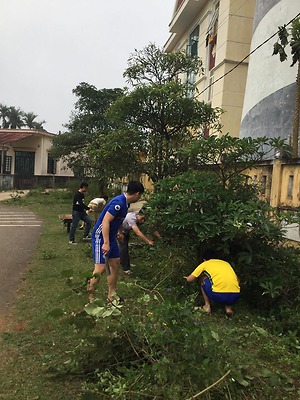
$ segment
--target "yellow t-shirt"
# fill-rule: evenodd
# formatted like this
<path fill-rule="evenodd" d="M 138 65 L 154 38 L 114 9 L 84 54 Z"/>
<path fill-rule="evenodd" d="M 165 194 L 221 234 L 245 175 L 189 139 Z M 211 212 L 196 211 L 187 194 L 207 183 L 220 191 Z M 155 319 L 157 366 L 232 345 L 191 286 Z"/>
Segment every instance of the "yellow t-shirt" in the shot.
<path fill-rule="evenodd" d="M 192 273 L 193 276 L 198 277 L 203 273 L 210 279 L 212 286 L 212 291 L 218 293 L 240 293 L 240 288 L 237 277 L 233 269 L 229 263 L 225 261 L 217 259 L 211 259 L 200 264 Z"/>

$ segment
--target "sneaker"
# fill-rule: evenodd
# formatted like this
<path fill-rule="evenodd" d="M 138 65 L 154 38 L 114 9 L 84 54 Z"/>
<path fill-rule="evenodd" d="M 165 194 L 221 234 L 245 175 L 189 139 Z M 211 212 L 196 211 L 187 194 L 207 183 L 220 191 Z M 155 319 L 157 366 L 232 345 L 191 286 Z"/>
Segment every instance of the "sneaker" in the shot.
<path fill-rule="evenodd" d="M 82 240 L 87 241 L 91 240 L 91 237 L 89 236 L 85 236 L 87 237 L 83 237 Z"/>
<path fill-rule="evenodd" d="M 132 271 L 130 270 L 124 270 L 126 271 L 122 271 L 127 275 L 131 275 L 132 273 Z"/>
<path fill-rule="evenodd" d="M 69 244 L 77 244 L 77 242 L 73 240 L 74 241 L 71 240 L 70 242 L 69 240 Z"/>

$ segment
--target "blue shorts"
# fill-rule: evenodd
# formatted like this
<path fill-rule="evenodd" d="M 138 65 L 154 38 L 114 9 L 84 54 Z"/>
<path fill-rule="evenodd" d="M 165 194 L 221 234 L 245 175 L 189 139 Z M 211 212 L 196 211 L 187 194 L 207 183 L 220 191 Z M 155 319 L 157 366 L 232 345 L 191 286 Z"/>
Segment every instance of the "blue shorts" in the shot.
<path fill-rule="evenodd" d="M 105 264 L 105 258 L 102 249 L 103 242 L 103 238 L 102 235 L 95 238 L 93 235 L 92 240 L 92 247 L 94 263 L 97 264 Z M 110 241 L 110 250 L 108 254 L 108 258 L 119 258 L 120 256 L 119 249 L 116 238 L 115 238 L 111 240 Z"/>
<path fill-rule="evenodd" d="M 238 300 L 240 296 L 240 293 L 235 293 L 217 292 L 213 292 L 211 282 L 209 278 L 205 278 L 203 283 L 202 286 L 206 295 L 208 296 L 210 300 L 214 301 L 216 303 L 224 305 L 231 305 L 235 304 Z"/>

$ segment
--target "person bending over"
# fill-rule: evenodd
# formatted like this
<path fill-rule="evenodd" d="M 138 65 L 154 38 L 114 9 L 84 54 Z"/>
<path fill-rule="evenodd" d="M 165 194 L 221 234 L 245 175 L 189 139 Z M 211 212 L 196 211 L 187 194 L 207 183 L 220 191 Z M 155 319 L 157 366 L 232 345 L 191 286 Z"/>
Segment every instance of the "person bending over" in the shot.
<path fill-rule="evenodd" d="M 94 261 L 94 271 L 89 283 L 90 301 L 93 301 L 94 297 L 95 285 L 99 279 L 98 275 L 102 275 L 107 268 L 108 272 L 107 281 L 108 283 L 108 295 L 107 300 L 112 301 L 115 299 L 121 301 L 122 299 L 116 294 L 116 290 L 120 261 L 120 257 L 117 239 L 117 234 L 121 229 L 123 221 L 126 216 L 128 210 L 129 204 L 137 202 L 144 191 L 144 187 L 139 181 L 129 181 L 126 193 L 120 195 L 113 198 L 105 207 L 101 213 L 93 230 L 92 235 L 92 245 Z"/>
<path fill-rule="evenodd" d="M 211 313 L 211 300 L 219 304 L 224 305 L 226 315 L 231 317 L 234 313 L 232 307 L 238 300 L 240 296 L 240 288 L 238 278 L 230 264 L 227 262 L 219 259 L 213 258 L 213 254 L 210 250 L 203 253 L 204 261 L 188 276 L 183 277 L 188 282 L 192 282 L 200 276 L 202 279 L 201 286 L 201 290 L 204 301 L 204 305 L 202 309 L 209 314 Z"/>
<path fill-rule="evenodd" d="M 142 213 L 130 212 L 126 216 L 123 222 L 122 227 L 122 234 L 118 236 L 119 247 L 120 253 L 120 260 L 122 269 L 124 273 L 129 274 L 131 273 L 130 268 L 130 261 L 129 250 L 128 246 L 130 237 L 130 232 L 132 231 L 142 240 L 151 246 L 154 246 L 154 242 L 143 234 L 139 228 L 139 225 L 145 221 L 145 217 Z"/>

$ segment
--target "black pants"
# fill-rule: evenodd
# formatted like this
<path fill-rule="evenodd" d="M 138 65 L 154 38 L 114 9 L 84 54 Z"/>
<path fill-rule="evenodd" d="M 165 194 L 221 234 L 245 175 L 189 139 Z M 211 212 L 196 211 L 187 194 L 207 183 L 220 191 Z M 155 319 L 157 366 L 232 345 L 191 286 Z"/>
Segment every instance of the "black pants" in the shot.
<path fill-rule="evenodd" d="M 124 238 L 122 242 L 120 241 L 119 240 L 120 259 L 120 263 L 123 270 L 124 271 L 129 271 L 130 269 L 130 261 L 128 243 L 129 243 L 130 233 L 128 232 L 129 233 L 124 233 Z"/>

